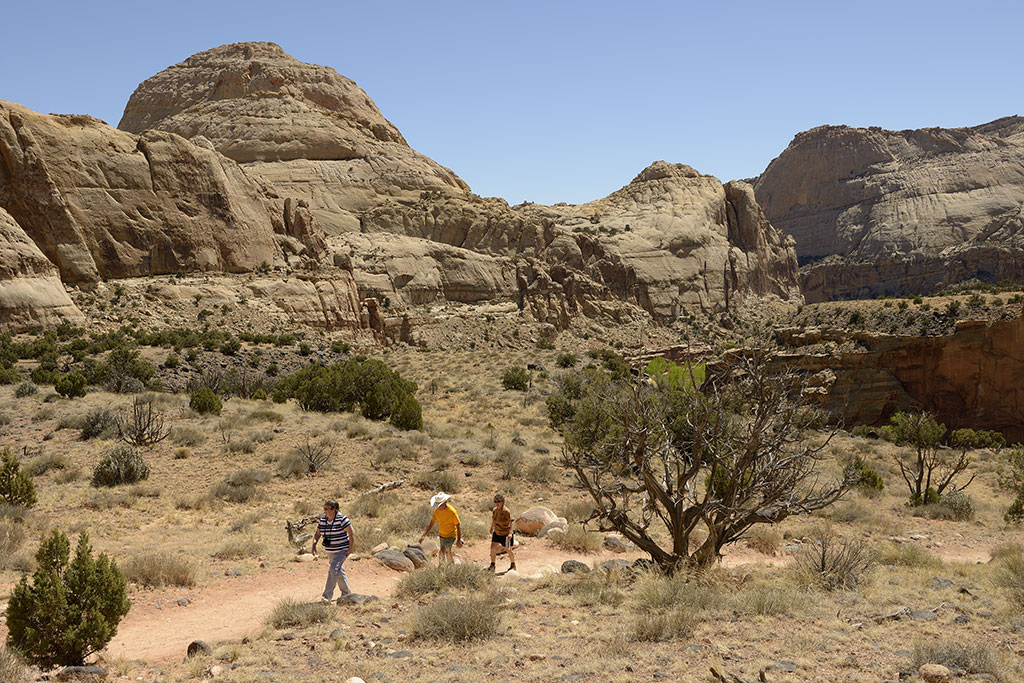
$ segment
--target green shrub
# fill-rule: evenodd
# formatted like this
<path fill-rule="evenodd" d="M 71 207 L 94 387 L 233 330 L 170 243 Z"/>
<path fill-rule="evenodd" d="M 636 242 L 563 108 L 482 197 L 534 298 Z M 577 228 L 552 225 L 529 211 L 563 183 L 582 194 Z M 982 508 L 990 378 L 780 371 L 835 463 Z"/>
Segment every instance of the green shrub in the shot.
<path fill-rule="evenodd" d="M 577 354 L 567 351 L 566 351 L 559 354 L 556 359 L 556 364 L 562 368 L 569 368 L 575 366 L 579 360 Z"/>
<path fill-rule="evenodd" d="M 2 452 L 2 463 L 0 463 L 0 497 L 9 505 L 19 506 L 27 508 L 32 507 L 36 501 L 36 495 L 35 488 L 30 475 L 21 469 L 18 460 L 11 452 L 9 447 L 5 447 Z"/>
<path fill-rule="evenodd" d="M 422 409 L 420 404 L 416 398 L 410 394 L 404 393 L 396 399 L 391 409 L 390 423 L 398 429 L 407 430 L 414 430 L 421 431 L 423 428 Z"/>
<path fill-rule="evenodd" d="M 130 446 L 122 445 L 111 449 L 96 466 L 93 472 L 92 485 L 96 487 L 105 486 L 110 487 L 122 484 L 131 483 L 147 479 L 151 470 L 138 450 Z"/>
<path fill-rule="evenodd" d="M 25 576 L 12 592 L 7 609 L 8 644 L 24 654 L 29 661 L 45 669 L 59 666 L 82 665 L 87 657 L 103 649 L 116 633 L 118 623 L 129 610 L 130 603 L 126 595 L 126 581 L 115 562 L 102 553 L 94 560 L 86 533 L 80 536 L 74 558 L 70 561 L 70 545 L 66 536 L 60 530 L 53 530 L 42 543 L 36 556 L 38 567 L 33 576 L 31 586 Z"/>
<path fill-rule="evenodd" d="M 56 392 L 68 398 L 73 398 L 85 396 L 87 392 L 87 379 L 81 374 L 72 372 L 61 376 L 54 385 Z"/>
<path fill-rule="evenodd" d="M 220 415 L 222 410 L 222 403 L 220 398 L 208 387 L 204 386 L 193 392 L 190 397 L 190 408 L 201 415 L 211 414 Z"/>
<path fill-rule="evenodd" d="M 400 413 L 395 422 L 403 428 L 416 428 L 417 423 L 422 427 L 415 395 L 416 384 L 405 380 L 381 361 L 357 357 L 328 366 L 312 364 L 281 380 L 272 395 L 274 402 L 282 402 L 294 397 L 303 409 L 321 412 L 343 412 L 359 410 L 365 418 L 375 420 L 387 420 L 396 410 Z"/>
<path fill-rule="evenodd" d="M 21 398 L 36 394 L 38 391 L 38 386 L 28 379 L 20 384 L 15 391 L 14 397 Z"/>
<path fill-rule="evenodd" d="M 526 391 L 530 383 L 530 377 L 527 369 L 520 366 L 512 366 L 505 369 L 501 379 L 503 387 L 508 390 Z"/>
<path fill-rule="evenodd" d="M 265 391 L 261 388 L 252 393 L 251 400 L 256 400 L 267 401 L 267 395 Z"/>
<path fill-rule="evenodd" d="M 848 478 L 852 479 L 859 488 L 866 493 L 871 494 L 884 490 L 884 481 L 879 473 L 867 464 L 863 458 L 859 455 L 855 455 L 852 459 L 846 466 L 844 470 L 844 475 Z"/>
<path fill-rule="evenodd" d="M 101 437 L 105 434 L 111 434 L 116 426 L 115 416 L 110 410 L 101 408 L 93 408 L 82 419 L 80 438 L 84 440 Z"/>

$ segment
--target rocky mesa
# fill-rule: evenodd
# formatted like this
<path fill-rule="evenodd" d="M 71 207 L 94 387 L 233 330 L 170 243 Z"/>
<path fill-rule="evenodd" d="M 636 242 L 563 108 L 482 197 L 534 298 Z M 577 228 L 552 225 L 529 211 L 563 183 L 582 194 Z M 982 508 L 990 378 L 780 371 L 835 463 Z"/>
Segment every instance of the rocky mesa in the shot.
<path fill-rule="evenodd" d="M 799 134 L 754 183 L 756 197 L 772 224 L 795 238 L 801 266 L 802 291 L 809 302 L 926 293 L 973 278 L 989 282 L 1024 279 L 1024 117 L 1009 117 L 971 128 L 935 128 L 899 131 L 826 125 Z"/>

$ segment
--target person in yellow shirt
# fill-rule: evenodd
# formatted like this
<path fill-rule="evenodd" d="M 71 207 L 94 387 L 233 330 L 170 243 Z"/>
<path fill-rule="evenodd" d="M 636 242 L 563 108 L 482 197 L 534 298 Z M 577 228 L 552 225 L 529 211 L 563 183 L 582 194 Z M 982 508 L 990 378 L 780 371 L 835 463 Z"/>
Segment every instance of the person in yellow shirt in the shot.
<path fill-rule="evenodd" d="M 438 529 L 440 550 L 439 551 L 439 564 L 443 561 L 454 562 L 452 547 L 456 544 L 460 549 L 463 545 L 461 534 L 461 523 L 457 512 L 448 502 L 451 496 L 445 492 L 440 492 L 431 498 L 430 504 L 435 509 L 426 529 L 419 539 L 421 544 L 436 522 Z"/>

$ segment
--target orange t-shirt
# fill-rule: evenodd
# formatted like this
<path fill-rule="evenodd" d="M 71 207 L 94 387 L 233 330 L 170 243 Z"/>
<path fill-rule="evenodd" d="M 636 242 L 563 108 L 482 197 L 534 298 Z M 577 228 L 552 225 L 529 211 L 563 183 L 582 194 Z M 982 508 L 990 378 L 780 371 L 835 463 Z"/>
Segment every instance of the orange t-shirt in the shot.
<path fill-rule="evenodd" d="M 503 505 L 500 509 L 495 507 L 492 512 L 492 520 L 495 534 L 499 536 L 508 536 L 512 531 L 512 519 L 511 512 Z"/>

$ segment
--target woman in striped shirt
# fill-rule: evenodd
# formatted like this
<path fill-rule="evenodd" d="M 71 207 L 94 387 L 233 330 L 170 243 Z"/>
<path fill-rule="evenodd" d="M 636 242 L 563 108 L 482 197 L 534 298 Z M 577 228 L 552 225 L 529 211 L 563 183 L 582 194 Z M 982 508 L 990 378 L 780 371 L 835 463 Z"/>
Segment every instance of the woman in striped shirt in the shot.
<path fill-rule="evenodd" d="M 322 536 L 324 540 L 323 546 L 329 558 L 329 568 L 325 588 L 321 598 L 322 602 L 329 603 L 333 596 L 335 585 L 339 586 L 342 597 L 351 592 L 344 569 L 343 564 L 354 542 L 353 529 L 349 519 L 338 512 L 340 506 L 336 500 L 327 500 L 324 505 L 324 514 L 320 517 L 312 546 L 313 553 L 316 553 L 317 543 Z"/>

